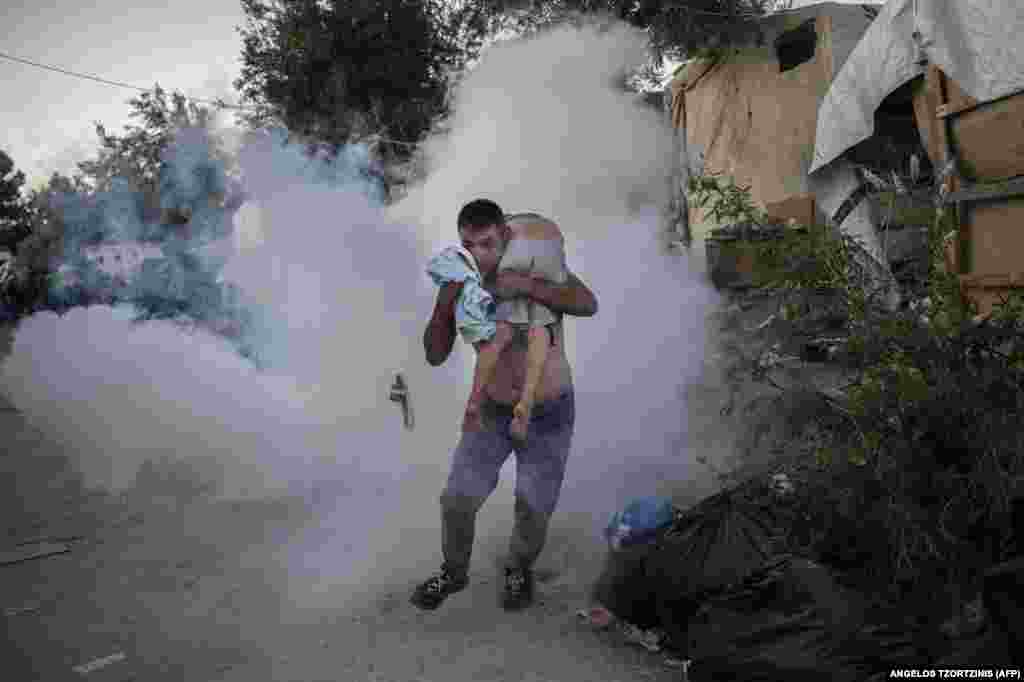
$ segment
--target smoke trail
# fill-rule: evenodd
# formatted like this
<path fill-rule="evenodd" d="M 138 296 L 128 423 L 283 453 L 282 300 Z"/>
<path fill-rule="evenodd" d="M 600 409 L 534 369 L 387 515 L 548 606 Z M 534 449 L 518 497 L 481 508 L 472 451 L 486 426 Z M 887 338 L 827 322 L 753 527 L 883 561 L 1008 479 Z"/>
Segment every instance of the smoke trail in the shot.
<path fill-rule="evenodd" d="M 296 539 L 278 538 L 299 591 L 308 590 L 321 570 L 332 576 L 328 584 L 351 584 L 368 576 L 393 547 L 419 547 L 419 557 L 406 557 L 412 572 L 435 562 L 433 536 L 437 529 L 436 499 L 444 476 L 444 459 L 457 433 L 459 409 L 454 371 L 426 372 L 420 338 L 434 291 L 422 272 L 426 258 L 412 228 L 384 219 L 378 189 L 366 175 L 366 150 L 351 147 L 339 159 L 309 158 L 299 147 L 282 144 L 281 135 L 266 132 L 242 141 L 236 159 L 246 202 L 232 217 L 232 238 L 214 209 L 206 222 L 197 201 L 207 192 L 184 181 L 204 154 L 205 140 L 180 136 L 170 160 L 179 166 L 164 179 L 181 189 L 169 206 L 194 206 L 192 217 L 200 229 L 191 235 L 168 234 L 162 247 L 193 255 L 196 272 L 210 280 L 211 273 L 238 288 L 242 306 L 254 313 L 245 338 L 258 352 L 262 370 L 237 355 L 229 341 L 200 327 L 187 334 L 173 318 L 134 324 L 131 304 L 72 309 L 62 318 L 50 313 L 36 315 L 20 324 L 0 382 L 24 413 L 74 452 L 89 484 L 131 489 L 147 461 L 177 467 L 202 483 L 212 482 L 228 498 L 301 493 L 324 517 Z M 132 196 L 115 189 L 89 204 L 69 201 L 64 217 L 76 235 L 105 228 L 132 212 L 118 209 Z M 411 384 L 417 423 L 415 431 L 405 431 L 398 407 L 387 399 L 390 382 L 400 370 Z M 198 296 L 176 298 L 184 314 L 202 317 L 205 301 Z M 315 561 L 319 532 L 331 535 L 330 560 Z M 162 225 L 141 223 L 119 234 L 156 233 Z M 420 544 L 403 536 L 423 526 Z"/>
<path fill-rule="evenodd" d="M 92 483 L 130 487 L 143 461 L 171 456 L 233 497 L 301 492 L 315 515 L 302 532 L 278 539 L 288 583 L 277 586 L 295 603 L 322 603 L 326 592 L 415 579 L 439 561 L 439 498 L 470 378 L 473 356 L 462 346 L 441 369 L 426 366 L 420 338 L 437 292 L 422 270 L 429 253 L 455 238 L 454 218 L 462 203 L 478 196 L 492 197 L 508 211 L 535 210 L 558 220 L 567 234 L 569 266 L 594 288 L 602 306 L 596 318 L 567 322 L 566 339 L 578 394 L 577 429 L 564 497 L 549 556 L 573 550 L 558 537 L 596 538 L 599 525 L 628 497 L 665 491 L 665 482 L 694 476 L 682 389 L 702 365 L 704 308 L 711 296 L 681 260 L 668 258 L 659 250 L 657 210 L 666 192 L 671 136 L 660 113 L 640 107 L 613 84 L 625 68 L 643 61 L 643 35 L 619 29 L 557 30 L 529 41 L 497 45 L 484 58 L 459 91 L 450 134 L 427 145 L 432 172 L 403 202 L 386 212 L 365 168 L 365 149 L 351 148 L 336 162 L 309 158 L 269 133 L 241 141 L 236 157 L 246 202 L 226 216 L 213 212 L 207 234 L 218 236 L 193 249 L 202 270 L 235 284 L 252 316 L 247 338 L 260 353 L 262 371 L 238 356 L 228 341 L 200 329 L 189 335 L 166 319 L 133 326 L 130 309 L 95 307 L 32 317 L 20 326 L 0 380 L 19 408 L 73 445 Z M 511 465 L 480 519 L 476 568 L 503 548 L 511 520 Z M 389 384 L 400 370 L 412 388 L 416 430 L 403 430 L 399 408 L 387 399 Z M 182 202 L 188 203 L 187 166 L 203 156 L 204 140 L 183 138 L 175 159 Z M 87 214 L 100 223 L 116 213 L 113 200 Z M 201 298 L 192 297 L 185 309 L 201 310 Z"/>
<path fill-rule="evenodd" d="M 560 532 L 594 541 L 610 514 L 632 497 L 677 491 L 679 483 L 693 478 L 705 490 L 710 484 L 707 470 L 694 464 L 693 456 L 708 453 L 692 448 L 687 413 L 719 408 L 685 402 L 686 386 L 701 374 L 704 362 L 705 310 L 714 297 L 685 259 L 665 255 L 659 245 L 658 207 L 665 205 L 672 146 L 671 132 L 661 112 L 638 104 L 634 96 L 615 86 L 624 71 L 642 63 L 646 56 L 644 36 L 619 25 L 609 30 L 560 28 L 530 40 L 500 44 L 488 51 L 457 95 L 451 134 L 428 144 L 429 178 L 394 209 L 394 214 L 420 223 L 431 250 L 456 238 L 452 217 L 464 202 L 483 195 L 494 200 L 508 212 L 537 211 L 558 221 L 566 236 L 569 267 L 595 290 L 600 308 L 596 318 L 569 320 L 566 325 L 567 352 L 574 369 L 578 420 L 562 499 Z M 513 475 L 509 464 L 495 498 L 482 513 L 483 534 L 506 530 Z M 471 365 L 471 351 L 460 346 L 464 364 Z"/>

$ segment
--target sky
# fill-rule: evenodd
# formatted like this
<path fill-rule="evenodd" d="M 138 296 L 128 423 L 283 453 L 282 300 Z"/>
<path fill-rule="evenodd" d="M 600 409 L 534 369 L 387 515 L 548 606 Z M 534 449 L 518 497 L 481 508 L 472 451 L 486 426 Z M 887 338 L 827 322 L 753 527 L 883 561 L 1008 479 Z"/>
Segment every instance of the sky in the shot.
<path fill-rule="evenodd" d="M 236 102 L 231 83 L 240 73 L 241 39 L 234 27 L 245 24 L 239 0 L 184 0 L 174 3 L 144 0 L 128 3 L 118 0 L 2 0 L 4 21 L 0 22 L 0 53 L 146 88 L 158 83 L 166 90 L 179 89 L 187 95 L 207 99 L 220 97 Z M 130 121 L 127 101 L 139 92 L 44 70 L 0 58 L 0 79 L 4 84 L 4 100 L 12 105 L 0 107 L 0 145 L 33 182 L 46 179 L 52 171 L 72 172 L 75 162 L 88 157 L 96 148 L 95 120 L 103 123 L 111 131 L 118 131 Z"/>
<path fill-rule="evenodd" d="M 221 97 L 230 102 L 238 101 L 231 84 L 240 72 L 241 39 L 235 28 L 245 23 L 239 0 L 179 0 L 173 3 L 144 0 L 128 3 L 121 0 L 3 0 L 4 21 L 0 23 L 0 52 L 49 65 L 147 88 L 158 82 L 165 90 L 177 89 L 190 96 L 206 99 Z M 14 104 L 0 108 L 0 149 L 8 152 L 33 183 L 45 181 L 53 171 L 74 172 L 76 162 L 89 157 L 97 147 L 93 121 L 101 121 L 112 133 L 130 122 L 127 100 L 139 93 L 131 90 L 61 74 L 0 58 L 0 79 L 4 84 L 5 101 Z M 796 0 L 794 8 L 814 3 L 809 0 Z"/>

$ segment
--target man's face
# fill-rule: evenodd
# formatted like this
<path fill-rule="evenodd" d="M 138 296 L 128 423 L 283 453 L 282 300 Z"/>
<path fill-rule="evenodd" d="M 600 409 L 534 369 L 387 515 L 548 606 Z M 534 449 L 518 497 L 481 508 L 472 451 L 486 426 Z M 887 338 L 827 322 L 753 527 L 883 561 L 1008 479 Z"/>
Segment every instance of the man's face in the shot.
<path fill-rule="evenodd" d="M 473 255 L 483 276 L 487 277 L 495 271 L 501 259 L 508 240 L 508 227 L 496 224 L 477 228 L 458 228 L 462 244 Z"/>

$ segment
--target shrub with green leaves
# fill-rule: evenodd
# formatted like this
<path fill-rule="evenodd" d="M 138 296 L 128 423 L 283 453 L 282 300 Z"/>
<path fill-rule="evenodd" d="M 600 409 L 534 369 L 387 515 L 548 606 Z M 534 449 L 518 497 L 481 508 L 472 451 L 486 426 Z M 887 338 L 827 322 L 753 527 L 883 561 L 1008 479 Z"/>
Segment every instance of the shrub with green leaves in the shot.
<path fill-rule="evenodd" d="M 850 380 L 841 395 L 820 395 L 829 406 L 826 416 L 817 416 L 790 446 L 806 454 L 805 502 L 812 548 L 827 560 L 835 549 L 834 529 L 863 527 L 844 542 L 850 547 L 868 545 L 872 551 L 857 555 L 873 586 L 926 585 L 975 589 L 981 570 L 1006 556 L 1012 498 L 1024 494 L 1024 303 L 1024 297 L 1016 293 L 984 318 L 962 295 L 958 277 L 944 268 L 943 242 L 955 228 L 951 215 L 936 208 L 929 233 L 929 275 L 898 311 L 881 306 L 871 284 L 870 262 L 860 245 L 829 226 L 815 225 L 785 230 L 779 239 L 750 244 L 756 255 L 758 284 L 776 293 L 779 306 L 778 333 L 792 338 L 814 339 L 827 326 L 844 340 L 834 362 L 848 369 Z M 743 206 L 743 200 L 730 197 L 728 206 Z"/>
<path fill-rule="evenodd" d="M 687 188 L 695 207 L 705 209 L 709 217 L 716 222 L 735 224 L 739 223 L 760 224 L 765 223 L 765 213 L 753 204 L 750 194 L 750 188 L 737 185 L 733 177 L 726 178 L 723 174 L 711 173 L 713 174 L 695 175 L 690 177 Z"/>

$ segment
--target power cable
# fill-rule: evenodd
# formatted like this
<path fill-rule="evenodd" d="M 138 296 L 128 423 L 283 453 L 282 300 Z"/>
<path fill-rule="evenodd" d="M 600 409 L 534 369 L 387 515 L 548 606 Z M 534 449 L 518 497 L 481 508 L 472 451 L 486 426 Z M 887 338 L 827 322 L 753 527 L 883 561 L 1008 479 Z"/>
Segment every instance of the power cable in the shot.
<path fill-rule="evenodd" d="M 152 92 L 155 88 L 146 88 L 82 73 L 44 64 L 12 55 L 0 51 L 0 58 L 4 58 L 9 60 L 75 77 L 86 79 L 109 85 L 131 89 L 143 92 Z M 248 110 L 252 108 L 228 104 L 220 100 L 209 100 L 185 96 L 187 100 L 213 105 L 223 108 Z"/>
<path fill-rule="evenodd" d="M 131 89 L 142 92 L 153 92 L 155 88 L 147 88 L 112 80 L 88 74 L 73 71 L 37 62 L 5 53 L 0 51 L 0 57 L 16 62 L 75 77 L 90 80 L 104 84 Z M 248 111 L 254 111 L 256 107 L 250 107 L 229 104 L 221 100 L 210 100 L 182 95 L 186 100 L 215 106 L 221 108 Z M 369 137 L 369 141 L 377 141 L 412 147 L 418 146 L 416 144 L 373 135 Z"/>

